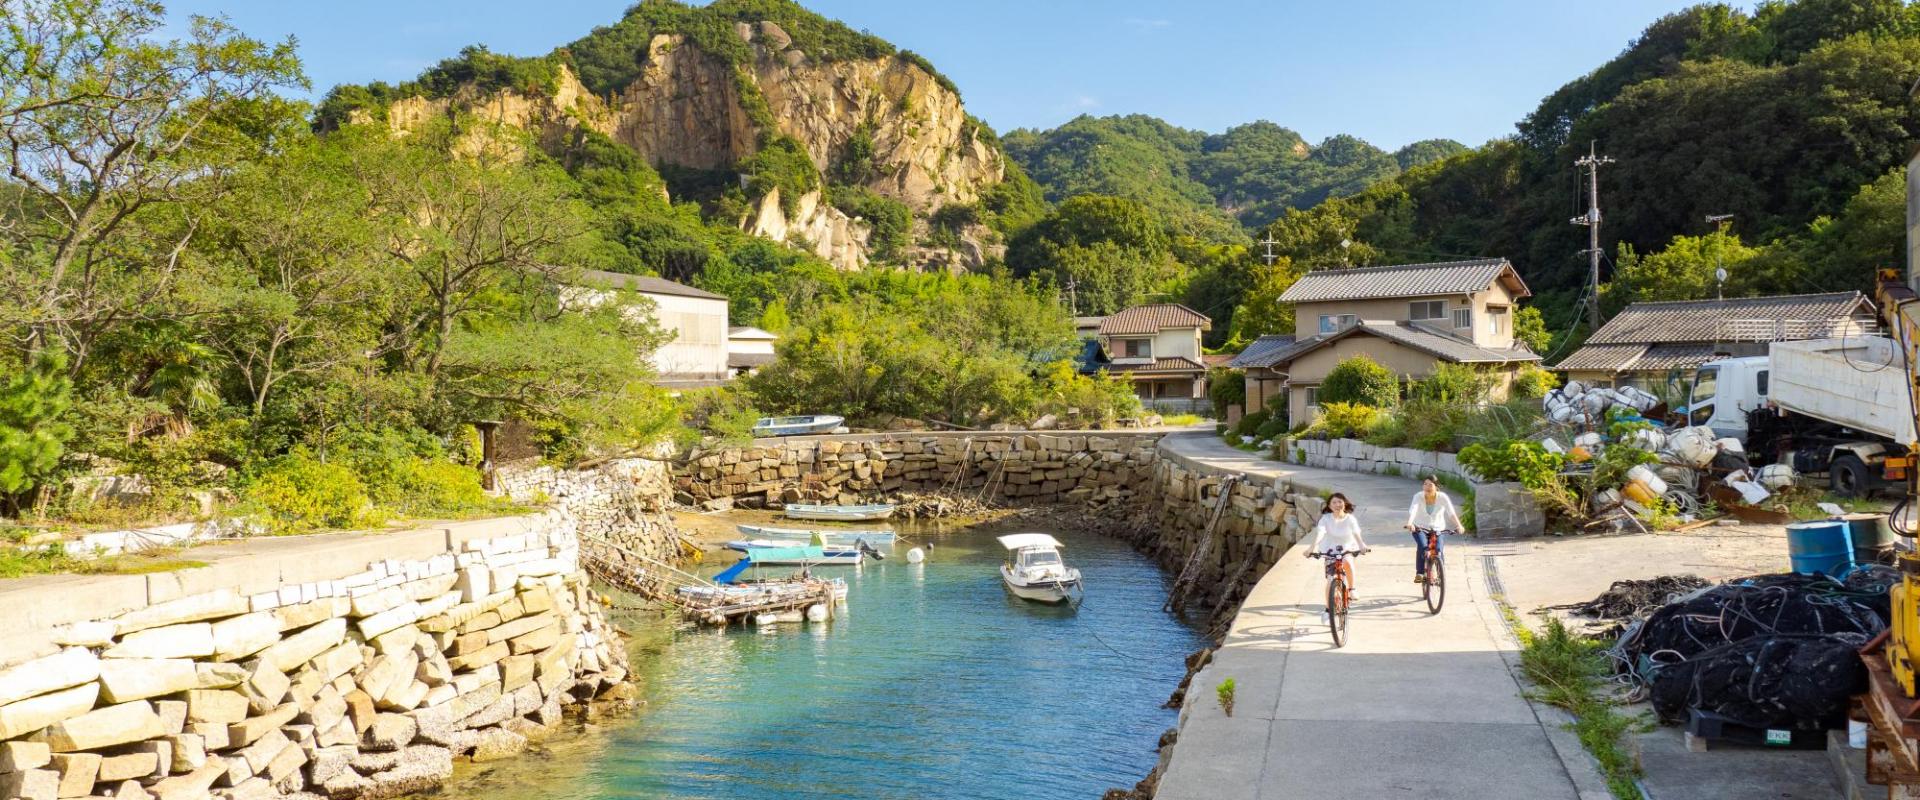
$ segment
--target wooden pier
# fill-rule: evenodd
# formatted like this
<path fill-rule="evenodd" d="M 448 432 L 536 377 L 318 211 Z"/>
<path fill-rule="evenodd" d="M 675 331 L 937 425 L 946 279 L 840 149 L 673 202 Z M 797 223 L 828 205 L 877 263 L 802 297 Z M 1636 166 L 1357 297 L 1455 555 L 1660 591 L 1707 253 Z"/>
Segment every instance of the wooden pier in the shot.
<path fill-rule="evenodd" d="M 834 614 L 843 582 L 807 577 L 723 585 L 681 570 L 674 566 L 598 539 L 582 538 L 581 549 L 582 563 L 593 577 L 640 596 L 677 608 L 684 618 L 704 624 L 723 626 L 737 622 L 749 624 L 764 616 L 806 611 L 814 605 L 823 605 L 829 618 Z"/>

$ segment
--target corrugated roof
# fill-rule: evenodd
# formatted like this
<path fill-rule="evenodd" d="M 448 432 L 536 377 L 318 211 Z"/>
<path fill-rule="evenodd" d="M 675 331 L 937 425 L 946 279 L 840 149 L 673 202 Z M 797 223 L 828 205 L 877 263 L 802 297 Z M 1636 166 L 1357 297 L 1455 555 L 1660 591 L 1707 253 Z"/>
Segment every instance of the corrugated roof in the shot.
<path fill-rule="evenodd" d="M 1870 312 L 1871 305 L 1861 292 L 1848 292 L 1718 300 L 1644 302 L 1632 304 L 1608 321 L 1587 340 L 1587 344 L 1686 342 L 1712 342 L 1721 334 L 1723 322 L 1730 320 L 1789 320 L 1812 321 L 1833 320 L 1837 323 L 1853 315 Z"/>
<path fill-rule="evenodd" d="M 654 276 L 645 276 L 596 270 L 582 270 L 578 284 L 592 286 L 605 286 L 636 291 L 640 293 L 670 295 L 706 299 L 728 300 L 726 296 L 717 294 Z"/>
<path fill-rule="evenodd" d="M 1603 371 L 1611 372 L 1618 371 L 1637 360 L 1646 350 L 1648 346 L 1643 344 L 1589 344 L 1578 349 L 1554 365 L 1555 370 Z"/>
<path fill-rule="evenodd" d="M 1251 343 L 1239 354 L 1226 364 L 1231 368 L 1267 368 L 1279 362 L 1270 356 L 1283 352 L 1296 343 L 1296 336 L 1271 334 L 1261 336 Z"/>
<path fill-rule="evenodd" d="M 1669 344 L 1604 344 L 1583 346 L 1553 367 L 1558 370 L 1601 371 L 1613 373 L 1628 371 L 1664 371 L 1672 369 L 1692 369 L 1714 358 L 1714 346 L 1709 343 L 1673 343 Z"/>
<path fill-rule="evenodd" d="M 1630 367 L 1635 370 L 1658 370 L 1662 371 L 1676 368 L 1691 369 L 1715 358 L 1714 346 L 1710 344 L 1699 344 L 1660 344 L 1652 346 Z"/>
<path fill-rule="evenodd" d="M 770 341 L 777 340 L 777 335 L 763 329 L 751 326 L 730 326 L 729 331 L 729 339 L 754 340 L 763 340 Z"/>
<path fill-rule="evenodd" d="M 1134 306 L 1108 316 L 1099 322 L 1098 333 L 1104 335 L 1151 334 L 1166 328 L 1198 328 L 1202 330 L 1210 330 L 1210 318 L 1180 304 L 1165 303 Z"/>
<path fill-rule="evenodd" d="M 1280 296 L 1280 302 L 1305 302 L 1468 294 L 1488 289 L 1496 280 L 1505 281 L 1516 298 L 1530 296 L 1530 292 L 1512 265 L 1503 257 L 1459 261 L 1338 269 L 1317 270 L 1302 276 Z"/>
<path fill-rule="evenodd" d="M 1482 347 L 1462 339 L 1422 329 L 1405 322 L 1363 321 L 1336 333 L 1307 340 L 1281 354 L 1290 362 L 1309 352 L 1352 335 L 1363 333 L 1371 334 L 1450 362 L 1461 363 L 1504 363 L 1520 361 L 1538 361 L 1541 357 L 1522 346 L 1504 350 Z"/>

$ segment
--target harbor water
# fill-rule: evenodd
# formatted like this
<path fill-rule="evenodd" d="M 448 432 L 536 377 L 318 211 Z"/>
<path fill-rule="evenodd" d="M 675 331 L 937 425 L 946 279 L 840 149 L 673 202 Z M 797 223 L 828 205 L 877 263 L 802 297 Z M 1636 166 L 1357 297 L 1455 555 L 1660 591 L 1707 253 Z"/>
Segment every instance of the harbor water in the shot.
<path fill-rule="evenodd" d="M 837 619 L 825 624 L 785 624 L 767 628 L 693 629 L 662 622 L 639 626 L 632 655 L 647 707 L 594 733 L 550 742 L 545 755 L 503 763 L 446 787 L 449 795 L 490 800 L 636 798 L 862 798 L 1004 800 L 1020 798 L 1097 798 L 1107 788 L 1132 786 L 1157 762 L 1157 739 L 1177 718 L 1161 706 L 1184 673 L 1184 656 L 1205 644 L 1197 631 L 1160 610 L 1170 578 L 1121 542 L 1069 531 L 1048 531 L 1064 542 L 1066 561 L 1082 570 L 1088 589 L 1079 609 L 1039 605 L 1014 598 L 1003 589 L 996 568 L 1005 555 L 993 536 L 1028 529 L 984 526 L 913 538 L 935 545 L 926 563 L 908 564 L 903 543 L 884 562 L 817 570 L 849 580 L 850 596 Z"/>

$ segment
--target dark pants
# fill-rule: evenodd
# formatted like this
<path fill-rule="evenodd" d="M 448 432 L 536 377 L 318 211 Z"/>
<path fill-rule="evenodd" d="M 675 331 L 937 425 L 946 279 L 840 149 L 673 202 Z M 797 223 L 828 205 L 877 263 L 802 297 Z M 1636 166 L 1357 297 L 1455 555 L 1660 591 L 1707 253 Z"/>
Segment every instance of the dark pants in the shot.
<path fill-rule="evenodd" d="M 1416 545 L 1416 561 L 1415 565 L 1416 577 L 1425 575 L 1427 566 L 1427 539 L 1430 535 L 1436 539 L 1435 546 L 1437 552 L 1444 552 L 1444 536 L 1437 532 L 1431 534 L 1425 531 L 1415 530 L 1412 535 Z"/>

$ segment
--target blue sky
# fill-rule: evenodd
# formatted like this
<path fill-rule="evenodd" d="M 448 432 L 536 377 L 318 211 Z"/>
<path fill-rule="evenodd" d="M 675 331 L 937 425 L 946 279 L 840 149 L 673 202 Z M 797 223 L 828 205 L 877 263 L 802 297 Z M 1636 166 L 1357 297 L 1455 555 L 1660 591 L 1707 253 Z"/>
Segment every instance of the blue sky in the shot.
<path fill-rule="evenodd" d="M 1390 149 L 1423 138 L 1448 137 L 1473 145 L 1504 135 L 1548 93 L 1614 56 L 1653 19 L 1692 4 L 1687 0 L 1616 0 L 1598 4 L 1559 0 L 1392 2 L 1385 0 L 1192 0 L 1185 2 L 1066 0 L 976 0 L 936 3 L 919 0 L 802 0 L 809 8 L 923 54 L 960 85 L 968 109 L 1002 131 L 1018 127 L 1051 127 L 1080 114 L 1146 113 L 1211 133 L 1248 120 L 1268 119 L 1299 131 L 1310 140 L 1348 132 Z M 317 96 L 338 82 L 402 81 L 467 44 L 483 43 L 498 52 L 539 55 L 618 18 L 631 0 L 415 0 L 300 2 L 273 0 L 171 0 L 169 14 L 225 14 L 246 33 L 263 39 L 295 35 Z"/>

